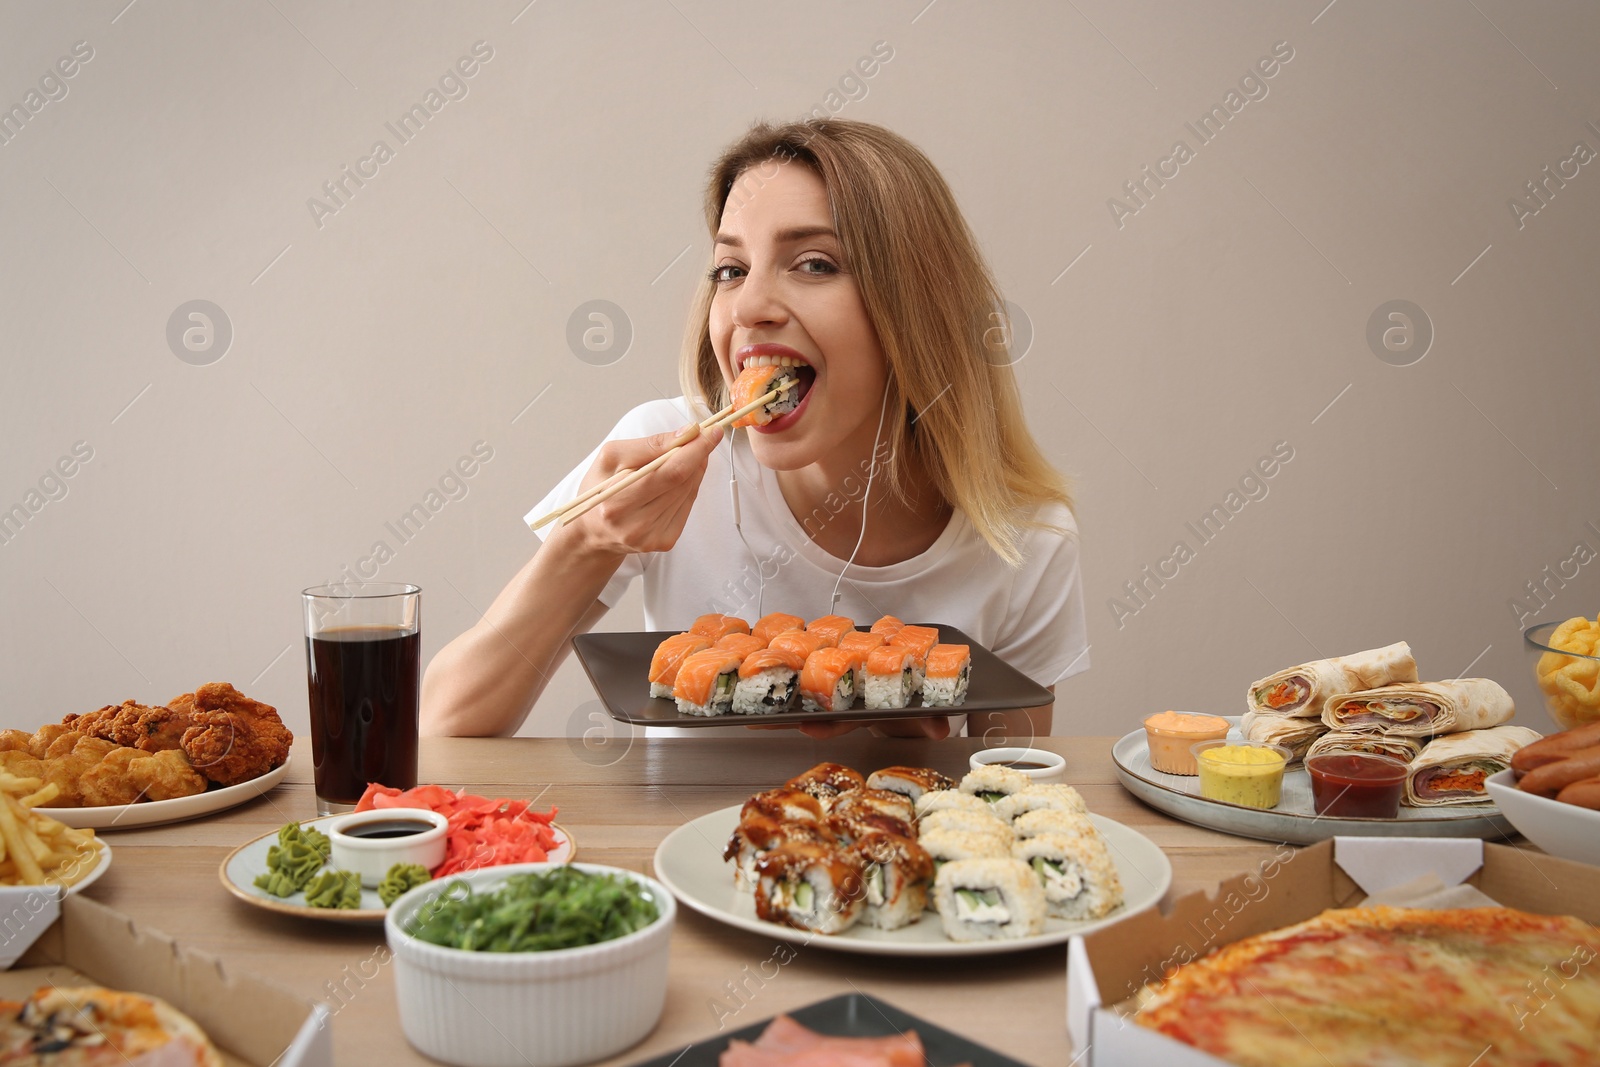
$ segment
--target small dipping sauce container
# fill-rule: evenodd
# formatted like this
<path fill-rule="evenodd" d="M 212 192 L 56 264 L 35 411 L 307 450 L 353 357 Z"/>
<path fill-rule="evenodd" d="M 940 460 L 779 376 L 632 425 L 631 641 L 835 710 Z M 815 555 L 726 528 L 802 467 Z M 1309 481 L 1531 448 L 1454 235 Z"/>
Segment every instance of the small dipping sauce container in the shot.
<path fill-rule="evenodd" d="M 1003 747 L 982 750 L 969 756 L 969 768 L 975 771 L 984 766 L 991 765 L 1005 766 L 1021 772 L 1037 782 L 1059 781 L 1065 777 L 1065 759 L 1058 754 L 1047 750 L 1022 747 Z"/>
<path fill-rule="evenodd" d="M 377 887 L 391 867 L 398 863 L 419 865 L 431 871 L 444 861 L 447 845 L 448 818 L 429 809 L 385 808 L 344 815 L 329 819 L 324 829 L 330 841 L 330 863 L 336 869 L 354 871 L 360 875 L 362 885 L 367 888 Z"/>
<path fill-rule="evenodd" d="M 1146 731 L 1150 761 L 1153 769 L 1165 773 L 1191 776 L 1199 773 L 1191 747 L 1199 741 L 1224 739 L 1230 728 L 1228 721 L 1216 716 L 1166 711 L 1148 717 L 1142 722 Z"/>
<path fill-rule="evenodd" d="M 1397 816 L 1399 804 L 1409 770 L 1408 763 L 1391 756 L 1360 752 L 1327 752 L 1306 760 L 1306 768 L 1311 778 L 1314 810 L 1319 815 L 1375 819 L 1392 819 Z"/>
<path fill-rule="evenodd" d="M 1191 750 L 1198 766 L 1201 797 L 1259 809 L 1270 809 L 1277 806 L 1281 798 L 1282 777 L 1293 752 L 1282 746 L 1243 741 L 1212 740 L 1198 743 Z"/>

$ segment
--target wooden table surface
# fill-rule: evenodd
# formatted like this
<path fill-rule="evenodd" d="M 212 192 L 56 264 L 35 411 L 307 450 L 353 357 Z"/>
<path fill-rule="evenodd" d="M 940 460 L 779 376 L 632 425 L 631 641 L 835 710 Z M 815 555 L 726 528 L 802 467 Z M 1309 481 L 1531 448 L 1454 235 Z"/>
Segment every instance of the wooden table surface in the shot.
<path fill-rule="evenodd" d="M 113 865 L 86 894 L 180 941 L 330 1006 L 337 1064 L 429 1064 L 405 1042 L 397 1024 L 396 999 L 381 928 L 311 921 L 259 910 L 233 898 L 219 884 L 218 868 L 230 850 L 283 824 L 315 816 L 309 745 L 297 740 L 289 777 L 268 796 L 212 817 L 164 827 L 106 832 L 115 853 Z M 927 765 L 959 777 L 978 740 L 887 741 L 858 735 L 823 743 L 787 736 L 755 739 L 624 739 L 607 750 L 589 751 L 581 739 L 423 739 L 419 778 L 495 797 L 537 797 L 540 809 L 553 804 L 578 843 L 578 859 L 652 873 L 653 851 L 667 833 L 693 818 L 741 801 L 827 759 L 862 770 L 896 764 Z M 1065 1025 L 1065 945 L 980 959 L 938 960 L 865 957 L 805 947 L 769 981 L 759 982 L 760 965 L 774 956 L 777 940 L 733 929 L 681 907 L 672 945 L 669 988 L 663 1018 L 646 1040 L 608 1063 L 631 1064 L 814 1002 L 853 991 L 866 992 L 1026 1063 L 1066 1065 L 1073 1059 Z M 1115 783 L 1108 738 L 1061 738 L 1035 742 L 1066 757 L 1068 781 L 1080 790 L 1092 811 L 1130 826 L 1153 840 L 1172 859 L 1175 897 L 1255 867 L 1279 847 L 1193 827 L 1145 807 Z M 734 999 L 729 983 L 750 991 Z"/>

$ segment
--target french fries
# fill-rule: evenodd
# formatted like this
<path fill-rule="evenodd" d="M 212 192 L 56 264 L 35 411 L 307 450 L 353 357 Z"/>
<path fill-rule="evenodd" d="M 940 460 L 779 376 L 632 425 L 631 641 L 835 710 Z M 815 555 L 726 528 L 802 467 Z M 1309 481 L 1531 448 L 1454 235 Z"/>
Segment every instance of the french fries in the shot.
<path fill-rule="evenodd" d="M 57 885 L 68 887 L 85 878 L 98 864 L 102 848 L 92 831 L 71 828 L 34 809 L 49 802 L 57 796 L 59 787 L 38 778 L 24 778 L 0 770 L 0 885 Z"/>

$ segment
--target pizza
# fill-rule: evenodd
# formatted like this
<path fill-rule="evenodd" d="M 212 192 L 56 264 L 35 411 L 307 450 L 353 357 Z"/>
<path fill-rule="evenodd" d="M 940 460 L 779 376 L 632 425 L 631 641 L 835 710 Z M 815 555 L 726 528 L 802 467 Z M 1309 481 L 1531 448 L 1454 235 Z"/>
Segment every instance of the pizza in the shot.
<path fill-rule="evenodd" d="M 1537 915 L 1504 908 L 1434 910 L 1378 907 L 1330 910 L 1306 922 L 1230 944 L 1143 989 L 1135 1022 L 1243 1067 L 1312 1064 L 1329 1067 L 1360 1064 L 1479 1065 L 1600 1065 L 1600 929 L 1575 918 Z"/>
<path fill-rule="evenodd" d="M 0 1064 L 4 1067 L 222 1067 L 222 1059 L 199 1025 L 158 998 L 92 987 L 65 988 L 50 986 L 39 989 L 26 1002 L 0 1001 Z"/>

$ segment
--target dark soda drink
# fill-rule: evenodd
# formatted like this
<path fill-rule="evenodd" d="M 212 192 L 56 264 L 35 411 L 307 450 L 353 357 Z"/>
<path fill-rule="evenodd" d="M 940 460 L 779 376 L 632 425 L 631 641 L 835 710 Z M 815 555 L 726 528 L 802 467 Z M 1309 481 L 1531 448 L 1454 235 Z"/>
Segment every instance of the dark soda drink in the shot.
<path fill-rule="evenodd" d="M 420 631 L 389 626 L 353 626 L 324 630 L 307 639 L 311 730 L 316 794 L 321 800 L 353 806 L 370 783 L 409 789 L 417 784 Z"/>

